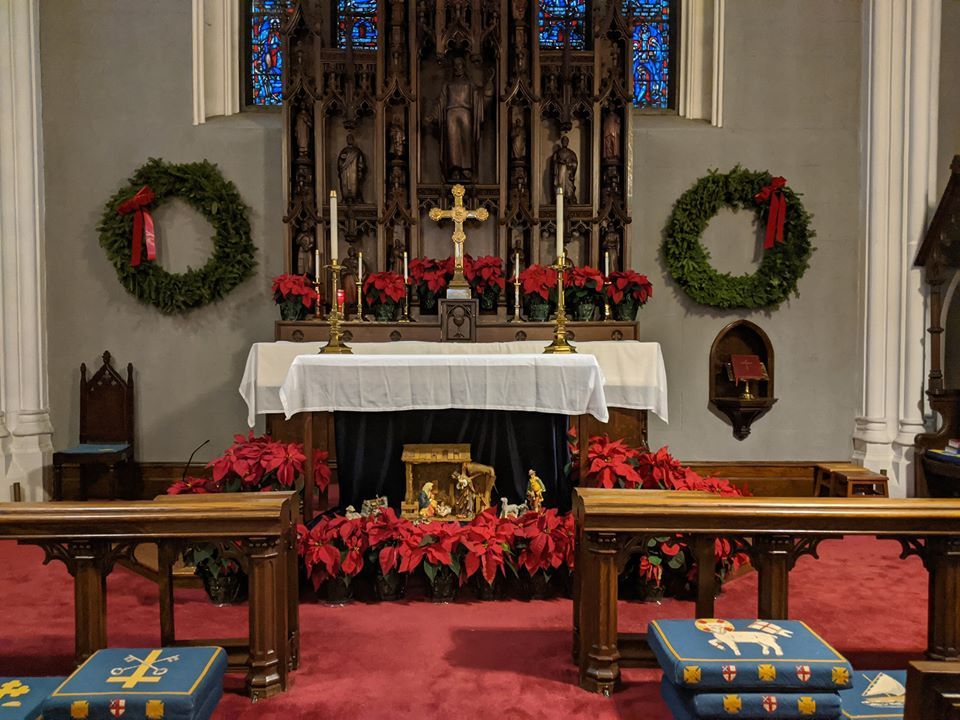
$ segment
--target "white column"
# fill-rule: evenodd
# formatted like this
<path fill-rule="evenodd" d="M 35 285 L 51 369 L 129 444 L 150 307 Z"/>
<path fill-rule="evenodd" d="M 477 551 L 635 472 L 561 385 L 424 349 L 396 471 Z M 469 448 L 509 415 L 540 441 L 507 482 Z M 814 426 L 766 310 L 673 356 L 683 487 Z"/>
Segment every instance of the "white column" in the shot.
<path fill-rule="evenodd" d="M 25 499 L 42 499 L 44 470 L 50 463 L 52 428 L 50 421 L 47 382 L 45 320 L 43 175 L 40 103 L 38 0 L 0 0 L 0 310 L 0 331 L 2 335 L 2 372 L 0 376 L 0 397 L 6 430 L 0 428 L 0 446 L 4 452 L 0 469 L 0 500 L 10 500 L 12 484 L 19 482 Z"/>
<path fill-rule="evenodd" d="M 912 491 L 912 445 L 915 434 L 923 431 L 924 343 L 924 296 L 920 272 L 911 267 L 929 215 L 934 189 L 937 130 L 940 18 L 941 0 L 871 0 L 865 6 L 865 149 L 867 153 L 863 182 L 866 236 L 863 347 L 863 409 L 854 426 L 854 457 L 872 469 L 887 471 L 891 479 L 891 495 L 904 496 Z"/>

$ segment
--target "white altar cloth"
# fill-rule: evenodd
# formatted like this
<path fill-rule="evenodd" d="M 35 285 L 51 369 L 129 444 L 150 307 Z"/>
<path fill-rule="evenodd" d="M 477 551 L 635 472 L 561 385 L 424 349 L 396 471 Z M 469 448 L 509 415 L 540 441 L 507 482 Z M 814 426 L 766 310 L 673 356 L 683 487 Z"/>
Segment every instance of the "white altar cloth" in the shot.
<path fill-rule="evenodd" d="M 596 358 L 590 355 L 546 355 L 542 354 L 457 355 L 301 355 L 296 357 L 279 392 L 286 418 L 301 412 L 332 411 L 388 412 L 412 410 L 466 409 L 524 411 L 570 415 L 591 414 L 603 423 L 609 418 L 603 387 L 603 377 Z"/>
<path fill-rule="evenodd" d="M 607 407 L 650 410 L 666 422 L 668 403 L 666 374 L 662 352 L 658 342 L 622 341 L 576 342 L 578 355 L 592 355 L 596 358 L 604 379 L 604 391 Z M 323 343 L 307 342 L 265 342 L 251 345 L 239 391 L 248 406 L 248 424 L 253 427 L 257 415 L 285 413 L 278 392 L 297 356 L 315 356 Z M 376 343 L 350 343 L 354 355 L 444 355 L 541 354 L 546 342 L 530 341 L 491 343 L 451 343 L 407 341 Z"/>

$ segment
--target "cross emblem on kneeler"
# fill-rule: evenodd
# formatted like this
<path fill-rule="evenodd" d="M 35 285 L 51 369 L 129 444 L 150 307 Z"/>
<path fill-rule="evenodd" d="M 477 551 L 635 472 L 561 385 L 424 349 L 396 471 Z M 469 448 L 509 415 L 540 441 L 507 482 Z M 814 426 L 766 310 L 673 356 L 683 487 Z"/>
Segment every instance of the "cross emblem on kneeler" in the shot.
<path fill-rule="evenodd" d="M 451 189 L 454 199 L 454 206 L 449 210 L 445 210 L 435 207 L 429 211 L 429 218 L 438 223 L 443 220 L 451 219 L 454 223 L 454 230 L 451 238 L 454 244 L 454 276 L 450 282 L 446 294 L 447 298 L 469 299 L 471 295 L 469 285 L 463 274 L 464 264 L 464 245 L 466 237 L 463 227 L 464 221 L 473 220 L 480 222 L 486 221 L 489 217 L 488 211 L 482 207 L 472 210 L 463 206 L 463 198 L 466 191 L 464 185 L 458 184 Z"/>

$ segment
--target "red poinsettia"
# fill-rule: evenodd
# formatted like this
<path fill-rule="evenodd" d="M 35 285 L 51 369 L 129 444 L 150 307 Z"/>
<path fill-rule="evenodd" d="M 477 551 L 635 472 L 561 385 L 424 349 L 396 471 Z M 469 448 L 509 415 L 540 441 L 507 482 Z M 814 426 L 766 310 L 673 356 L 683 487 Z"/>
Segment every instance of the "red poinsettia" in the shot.
<path fill-rule="evenodd" d="M 385 507 L 365 518 L 365 531 L 367 538 L 367 543 L 371 556 L 375 557 L 383 576 L 399 568 L 400 558 L 399 547 L 403 538 L 403 530 L 411 525 L 409 521 L 398 518 L 394 510 L 389 507 Z"/>
<path fill-rule="evenodd" d="M 236 435 L 232 446 L 206 466 L 212 471 L 210 480 L 191 478 L 175 482 L 167 491 L 172 494 L 208 492 L 269 491 L 295 488 L 304 471 L 305 457 L 302 444 L 277 442 L 267 435 L 255 437 L 252 432 L 247 435 Z M 327 451 L 316 451 L 314 457 L 314 481 L 322 491 L 330 484 L 330 471 Z"/>
<path fill-rule="evenodd" d="M 403 539 L 399 548 L 400 560 L 399 572 L 411 573 L 421 564 L 431 583 L 441 566 L 449 567 L 456 575 L 460 575 L 460 559 L 458 550 L 460 527 L 457 523 L 435 521 L 411 526 L 402 530 Z"/>
<path fill-rule="evenodd" d="M 548 573 L 558 568 L 567 561 L 567 530 L 564 519 L 558 515 L 558 511 L 554 507 L 541 512 L 530 512 L 519 518 L 516 533 L 517 537 L 526 539 L 517 559 L 518 567 L 524 569 L 532 576 L 538 571 Z"/>
<path fill-rule="evenodd" d="M 643 479 L 637 470 L 638 451 L 628 445 L 622 440 L 612 440 L 607 436 L 591 436 L 588 451 L 588 481 L 593 485 L 606 488 L 623 487 L 633 488 L 642 486 Z"/>
<path fill-rule="evenodd" d="M 573 305 L 589 302 L 598 302 L 602 296 L 604 281 L 603 274 L 596 268 L 586 266 L 584 267 L 576 267 L 564 272 L 565 301 Z"/>
<path fill-rule="evenodd" d="M 632 270 L 612 272 L 608 277 L 609 284 L 606 291 L 614 305 L 618 305 L 628 298 L 635 300 L 640 306 L 644 305 L 652 295 L 652 286 L 646 275 L 640 274 Z"/>
<path fill-rule="evenodd" d="M 642 479 L 642 487 L 650 489 L 677 489 L 677 483 L 685 476 L 685 469 L 678 460 L 670 454 L 668 448 L 664 446 L 655 452 L 643 452 L 638 454 L 636 459 L 639 473 Z"/>
<path fill-rule="evenodd" d="M 506 565 L 512 553 L 511 545 L 516 531 L 516 524 L 511 520 L 498 518 L 495 510 L 491 508 L 477 516 L 471 523 L 463 528 L 460 535 L 460 543 L 465 550 L 464 563 L 465 574 L 461 580 L 465 581 L 480 571 L 485 581 L 492 586 L 498 572 L 504 576 Z"/>
<path fill-rule="evenodd" d="M 529 298 L 539 297 L 544 301 L 555 299 L 557 284 L 557 272 L 549 267 L 537 264 L 532 264 L 521 272 L 519 277 L 523 296 Z"/>
<path fill-rule="evenodd" d="M 403 300 L 406 290 L 403 277 L 393 272 L 378 272 L 367 275 L 363 282 L 363 291 L 364 299 L 368 306 L 373 306 L 399 303 Z"/>
<path fill-rule="evenodd" d="M 307 308 L 311 310 L 315 307 L 317 297 L 316 290 L 312 282 L 305 275 L 285 274 L 273 278 L 272 292 L 275 303 L 279 304 L 293 300 L 299 301 Z"/>
<path fill-rule="evenodd" d="M 449 280 L 445 267 L 436 260 L 428 258 L 415 258 L 410 262 L 409 269 L 412 284 L 416 285 L 420 294 L 427 292 L 438 294 L 447 287 Z"/>
<path fill-rule="evenodd" d="M 467 265 L 465 257 L 465 265 L 464 274 L 475 294 L 479 297 L 491 290 L 503 291 L 505 283 L 502 258 L 491 256 L 480 256 Z"/>
<path fill-rule="evenodd" d="M 350 519 L 340 516 L 323 516 L 309 529 L 302 524 L 298 526 L 298 551 L 303 560 L 308 575 L 316 588 L 328 579 L 341 578 L 349 579 L 356 576 L 363 569 L 366 538 L 360 519 Z"/>
<path fill-rule="evenodd" d="M 167 494 L 205 494 L 218 491 L 215 489 L 210 489 L 214 482 L 209 478 L 202 478 L 186 476 L 182 480 L 176 481 L 166 490 Z"/>

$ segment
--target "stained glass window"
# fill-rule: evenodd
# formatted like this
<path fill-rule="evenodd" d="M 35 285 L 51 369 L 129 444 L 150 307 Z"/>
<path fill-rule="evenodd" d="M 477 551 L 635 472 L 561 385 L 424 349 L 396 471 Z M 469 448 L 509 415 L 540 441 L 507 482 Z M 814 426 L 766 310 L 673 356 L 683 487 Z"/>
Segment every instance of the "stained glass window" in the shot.
<path fill-rule="evenodd" d="M 637 106 L 645 108 L 665 109 L 671 106 L 671 23 L 675 21 L 671 13 L 672 0 L 624 0 L 624 8 L 627 14 L 635 19 L 632 40 L 632 50 L 634 101 Z"/>
<path fill-rule="evenodd" d="M 248 103 L 257 106 L 274 106 L 282 104 L 282 58 L 280 29 L 285 13 L 290 10 L 289 0 L 250 0 L 248 18 L 249 39 L 248 48 Z"/>
<path fill-rule="evenodd" d="M 585 45 L 586 6 L 585 0 L 539 0 L 539 42 L 541 47 L 551 49 L 564 49 L 568 44 L 571 49 L 583 49 Z"/>
<path fill-rule="evenodd" d="M 376 49 L 378 44 L 377 29 L 377 0 L 338 0 L 338 47 L 347 47 L 349 41 L 352 47 L 359 49 Z"/>

